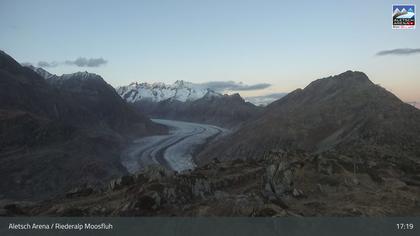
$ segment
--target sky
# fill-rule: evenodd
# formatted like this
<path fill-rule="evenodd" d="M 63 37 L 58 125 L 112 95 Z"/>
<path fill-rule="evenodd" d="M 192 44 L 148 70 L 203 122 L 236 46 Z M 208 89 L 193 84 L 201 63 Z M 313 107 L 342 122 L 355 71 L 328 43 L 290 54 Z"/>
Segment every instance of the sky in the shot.
<path fill-rule="evenodd" d="M 241 91 L 242 96 L 256 96 L 281 92 L 287 92 L 304 87 L 313 80 L 341 73 L 348 70 L 364 71 L 373 82 L 379 84 L 394 93 L 405 101 L 420 101 L 420 28 L 413 30 L 392 30 L 392 3 L 417 3 L 417 1 L 360 0 L 344 1 L 301 1 L 297 4 L 291 1 L 245 0 L 180 0 L 118 1 L 52 0 L 46 1 L 0 0 L 0 48 L 19 62 L 42 66 L 54 74 L 72 73 L 78 71 L 87 71 L 99 74 L 109 83 L 114 86 L 126 85 L 133 81 L 172 83 L 177 80 L 184 80 L 196 83 L 223 81 L 241 82 L 246 85 L 271 84 L 254 90 Z"/>

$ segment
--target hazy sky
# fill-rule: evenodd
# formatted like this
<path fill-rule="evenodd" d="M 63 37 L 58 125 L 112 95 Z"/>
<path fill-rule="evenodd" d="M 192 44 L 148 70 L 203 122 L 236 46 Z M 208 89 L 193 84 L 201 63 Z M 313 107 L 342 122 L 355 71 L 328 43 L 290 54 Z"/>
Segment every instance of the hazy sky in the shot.
<path fill-rule="evenodd" d="M 0 0 L 0 48 L 19 61 L 33 63 L 44 62 L 54 65 L 45 69 L 57 74 L 68 73 L 84 70 L 100 74 L 111 84 L 115 86 L 128 84 L 133 81 L 160 81 L 168 83 L 181 79 L 197 83 L 211 81 L 241 81 L 247 84 L 266 83 L 272 84 L 270 88 L 240 93 L 244 95 L 257 95 L 276 92 L 287 92 L 306 85 L 312 80 L 350 70 L 359 70 L 365 72 L 376 83 L 380 84 L 406 101 L 420 101 L 420 53 L 416 51 L 409 55 L 391 55 L 375 56 L 379 51 L 403 48 L 420 49 L 420 28 L 413 30 L 391 30 L 392 3 L 416 3 L 416 1 L 393 0 L 361 1 L 312 1 L 269 1 L 199 0 L 99 1 L 73 0 L 61 1 L 57 0 L 45 1 Z M 78 67 L 82 65 L 89 65 L 98 67 Z"/>

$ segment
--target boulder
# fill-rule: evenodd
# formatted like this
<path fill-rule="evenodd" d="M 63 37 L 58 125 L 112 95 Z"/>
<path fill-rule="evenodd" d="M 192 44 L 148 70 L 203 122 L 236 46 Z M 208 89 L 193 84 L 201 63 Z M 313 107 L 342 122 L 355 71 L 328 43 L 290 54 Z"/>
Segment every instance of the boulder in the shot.
<path fill-rule="evenodd" d="M 158 209 L 161 205 L 161 201 L 162 199 L 158 192 L 154 191 L 150 191 L 140 196 L 136 204 L 135 203 L 135 207 L 140 209 L 141 210 L 154 210 Z"/>
<path fill-rule="evenodd" d="M 276 197 L 283 197 L 286 193 L 290 193 L 293 189 L 293 170 L 290 165 L 286 162 L 281 162 L 277 164 L 272 164 L 267 167 L 265 173 L 263 177 L 264 191 L 264 196 L 269 196 L 273 195 Z"/>
<path fill-rule="evenodd" d="M 108 188 L 111 190 L 118 190 L 126 186 L 127 186 L 131 185 L 135 183 L 135 180 L 133 176 L 131 175 L 127 175 L 113 180 L 109 183 Z"/>

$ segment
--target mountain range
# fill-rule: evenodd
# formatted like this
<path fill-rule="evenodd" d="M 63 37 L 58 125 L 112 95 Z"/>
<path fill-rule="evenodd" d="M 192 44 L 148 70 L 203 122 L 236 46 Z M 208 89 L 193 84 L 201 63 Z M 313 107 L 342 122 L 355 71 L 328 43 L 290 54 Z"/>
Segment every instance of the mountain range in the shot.
<path fill-rule="evenodd" d="M 215 91 L 204 84 L 196 84 L 181 80 L 177 80 L 172 84 L 158 83 L 134 82 L 126 86 L 121 86 L 116 88 L 119 95 L 125 100 L 130 103 L 145 102 L 161 102 L 167 100 L 185 102 L 191 102 L 205 97 L 222 97 L 223 94 Z M 288 93 L 272 93 L 274 94 L 244 97 L 245 101 L 249 102 L 257 106 L 265 106 L 276 100 L 277 100 L 286 95 Z M 41 68 L 34 68 L 40 71 L 39 73 L 46 74 L 44 77 L 48 77 L 52 74 L 50 74 Z"/>
<path fill-rule="evenodd" d="M 144 83 L 133 83 L 127 86 L 117 88 L 118 94 L 136 109 L 149 116 L 155 118 L 171 119 L 213 124 L 226 127 L 236 127 L 245 121 L 251 119 L 257 115 L 261 109 L 251 103 L 245 101 L 239 94 L 227 95 L 223 95 L 212 90 L 195 84 L 183 81 L 177 81 L 172 85 L 167 85 L 163 83 L 156 83 L 152 84 Z"/>
<path fill-rule="evenodd" d="M 173 85 L 169 85 L 162 83 L 155 83 L 151 84 L 147 83 L 140 83 L 134 82 L 127 86 L 121 86 L 116 89 L 118 93 L 122 98 L 131 103 L 144 101 L 159 102 L 167 100 L 178 101 L 182 102 L 193 101 L 204 97 L 205 96 L 221 96 L 221 94 L 217 93 L 210 89 L 202 87 L 202 86 L 180 80 L 178 80 Z"/>
<path fill-rule="evenodd" d="M 173 85 L 155 84 L 135 84 L 115 90 L 99 75 L 83 72 L 58 76 L 39 68 L 22 66 L 4 52 L 0 52 L 0 178 L 0 215 L 13 216 L 263 216 L 420 216 L 420 110 L 402 101 L 392 93 L 374 83 L 363 72 L 351 71 L 313 81 L 303 89 L 297 89 L 264 107 L 252 105 L 237 94 L 224 95 L 180 81 Z M 121 164 L 120 155 L 124 146 L 133 142 L 133 138 L 166 134 L 169 128 L 152 122 L 148 117 L 186 120 L 220 125 L 231 129 L 226 134 L 207 143 L 194 157 L 197 168 L 177 173 L 158 165 L 147 166 L 138 173 L 130 174 Z"/>

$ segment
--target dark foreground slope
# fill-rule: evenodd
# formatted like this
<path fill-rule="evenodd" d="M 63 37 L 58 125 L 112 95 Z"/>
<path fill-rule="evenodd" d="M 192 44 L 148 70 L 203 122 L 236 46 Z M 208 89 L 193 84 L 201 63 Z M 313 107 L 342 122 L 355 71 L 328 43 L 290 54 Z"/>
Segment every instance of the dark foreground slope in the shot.
<path fill-rule="evenodd" d="M 0 198 L 18 198 L 37 199 L 66 191 L 83 183 L 98 184 L 126 173 L 119 160 L 119 150 L 126 140 L 126 135 L 133 130 L 138 136 L 155 134 L 163 129 L 129 107 L 103 79 L 98 76 L 91 78 L 83 77 L 84 73 L 71 75 L 59 84 L 51 84 L 31 69 L 23 67 L 4 52 L 0 52 Z"/>
<path fill-rule="evenodd" d="M 333 154 L 320 156 L 296 152 L 269 152 L 258 160 L 240 160 L 221 162 L 215 161 L 188 173 L 176 174 L 159 167 L 150 166 L 141 173 L 117 179 L 101 190 L 83 187 L 67 193 L 66 197 L 37 203 L 16 203 L 3 206 L 3 215 L 16 216 L 22 215 L 31 216 L 247 216 L 370 216 L 420 216 L 420 183 L 418 179 L 400 177 L 402 171 L 379 164 L 372 163 L 368 166 L 359 166 L 364 169 L 353 172 L 353 159 L 343 156 L 338 157 Z"/>
<path fill-rule="evenodd" d="M 241 129 L 210 147 L 199 156 L 198 161 L 205 162 L 214 158 L 225 159 L 248 158 L 258 158 L 271 149 L 295 150 L 302 150 L 312 153 L 321 153 L 325 151 L 334 151 L 362 159 L 381 159 L 385 158 L 395 160 L 404 159 L 420 161 L 420 110 L 404 103 L 394 95 L 378 85 L 373 84 L 366 75 L 360 72 L 353 72 L 349 71 L 339 75 L 314 81 L 304 89 L 298 89 L 268 106 L 265 111 L 257 120 L 249 122 Z"/>

